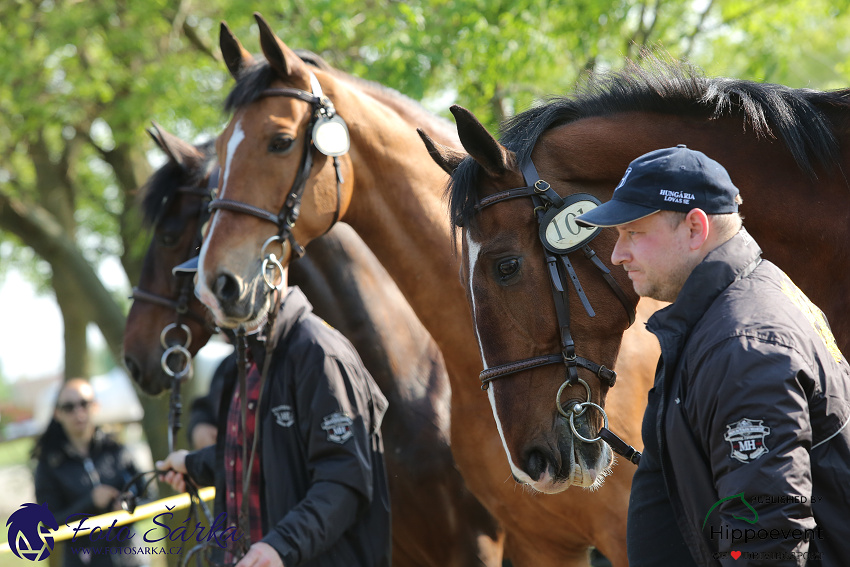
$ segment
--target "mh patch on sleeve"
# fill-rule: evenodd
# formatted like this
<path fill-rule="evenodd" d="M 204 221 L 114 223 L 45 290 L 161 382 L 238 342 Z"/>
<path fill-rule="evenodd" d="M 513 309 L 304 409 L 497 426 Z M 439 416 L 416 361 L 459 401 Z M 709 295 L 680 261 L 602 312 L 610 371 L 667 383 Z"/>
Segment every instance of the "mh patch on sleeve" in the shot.
<path fill-rule="evenodd" d="M 277 424 L 283 427 L 291 427 L 294 422 L 294 413 L 292 407 L 288 405 L 281 405 L 271 409 Z"/>
<path fill-rule="evenodd" d="M 327 432 L 327 437 L 328 441 L 340 444 L 344 443 L 353 436 L 352 426 L 353 422 L 352 418 L 347 415 L 343 412 L 335 412 L 323 418 L 321 428 Z"/>
<path fill-rule="evenodd" d="M 731 444 L 731 457 L 745 463 L 752 462 L 769 451 L 765 443 L 765 437 L 770 434 L 770 427 L 763 425 L 763 420 L 755 420 L 745 418 L 731 424 L 726 425 L 727 430 L 723 438 Z"/>

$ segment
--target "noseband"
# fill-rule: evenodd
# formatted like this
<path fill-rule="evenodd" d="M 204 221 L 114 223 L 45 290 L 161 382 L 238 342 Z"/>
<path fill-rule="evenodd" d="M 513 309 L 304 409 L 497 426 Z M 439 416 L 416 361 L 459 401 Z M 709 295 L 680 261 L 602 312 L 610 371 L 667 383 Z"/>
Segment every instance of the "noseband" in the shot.
<path fill-rule="evenodd" d="M 292 231 L 300 212 L 301 201 L 313 164 L 313 146 L 332 157 L 336 175 L 337 204 L 333 219 L 328 230 L 338 221 L 341 202 L 341 186 L 344 182 L 337 157 L 347 152 L 347 146 L 343 152 L 326 153 L 315 144 L 316 133 L 323 124 L 332 122 L 345 124 L 336 112 L 335 107 L 328 97 L 324 95 L 320 85 L 314 74 L 310 71 L 311 93 L 295 88 L 269 88 L 263 91 L 258 98 L 273 97 L 286 97 L 299 99 L 311 105 L 312 113 L 307 129 L 308 135 L 304 137 L 304 151 L 299 168 L 286 200 L 278 214 L 247 203 L 230 199 L 219 198 L 213 199 L 209 206 L 211 212 L 221 209 L 250 215 L 272 223 L 278 227 L 277 240 L 283 243 L 289 242 L 295 257 L 300 258 L 305 254 L 304 248 L 296 241 Z"/>
<path fill-rule="evenodd" d="M 604 440 L 616 451 L 636 464 L 641 455 L 607 429 L 607 416 L 601 407 L 591 401 L 590 388 L 578 375 L 578 367 L 589 370 L 610 388 L 616 383 L 616 372 L 576 354 L 574 341 L 570 331 L 570 313 L 567 282 L 572 282 L 582 305 L 591 318 L 595 313 L 585 293 L 569 258 L 570 253 L 580 251 L 597 268 L 625 309 L 630 325 L 635 321 L 636 307 L 589 245 L 601 230 L 580 228 L 576 232 L 569 220 L 600 204 L 596 198 L 588 194 L 574 194 L 562 199 L 547 182 L 541 179 L 530 158 L 521 168 L 526 186 L 499 192 L 484 198 L 473 208 L 476 213 L 490 206 L 515 198 L 531 198 L 540 228 L 539 232 L 544 252 L 559 328 L 561 353 L 528 358 L 503 364 L 483 370 L 480 375 L 483 390 L 488 390 L 490 382 L 535 368 L 555 364 L 565 364 L 567 378 L 556 394 L 556 406 L 559 413 L 569 420 L 572 431 L 577 438 L 585 442 Z M 595 439 L 588 439 L 579 434 L 574 423 L 574 418 L 583 414 L 587 407 L 593 407 L 603 415 L 604 426 Z M 560 401 L 561 395 L 566 388 L 577 384 L 583 385 L 587 393 L 587 401 L 575 404 L 566 411 Z"/>

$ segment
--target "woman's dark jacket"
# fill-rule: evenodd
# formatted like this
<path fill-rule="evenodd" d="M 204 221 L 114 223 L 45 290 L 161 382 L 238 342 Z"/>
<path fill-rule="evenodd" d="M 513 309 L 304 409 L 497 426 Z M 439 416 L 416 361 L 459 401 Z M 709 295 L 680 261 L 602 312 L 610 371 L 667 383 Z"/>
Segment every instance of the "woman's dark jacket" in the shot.
<path fill-rule="evenodd" d="M 97 429 L 91 442 L 89 450 L 90 466 L 70 445 L 66 439 L 57 443 L 44 443 L 39 456 L 35 474 L 35 487 L 36 499 L 39 504 L 46 503 L 60 527 L 69 524 L 75 527 L 85 515 L 94 516 L 114 511 L 112 507 L 97 508 L 90 497 L 93 489 L 97 483 L 115 487 L 120 491 L 137 471 L 129 453 L 123 445 Z M 80 531 L 73 542 L 65 541 L 64 567 L 86 566 L 90 567 L 133 566 L 142 564 L 141 555 L 114 552 L 106 553 L 97 550 L 106 547 L 138 547 L 144 544 L 138 533 L 135 538 L 122 541 L 89 540 L 89 531 Z M 89 521 L 84 521 L 82 528 L 95 525 Z M 141 486 L 137 482 L 135 490 Z"/>

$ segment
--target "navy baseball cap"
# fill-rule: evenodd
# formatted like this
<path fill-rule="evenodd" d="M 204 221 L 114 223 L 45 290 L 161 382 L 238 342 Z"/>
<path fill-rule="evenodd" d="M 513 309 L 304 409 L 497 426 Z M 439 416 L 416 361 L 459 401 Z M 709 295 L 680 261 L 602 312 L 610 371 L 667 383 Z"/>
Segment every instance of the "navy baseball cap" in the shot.
<path fill-rule="evenodd" d="M 611 200 L 576 218 L 578 224 L 584 226 L 613 227 L 631 222 L 663 210 L 685 212 L 698 208 L 711 215 L 738 212 L 737 196 L 739 192 L 724 167 L 701 152 L 689 149 L 684 144 L 671 148 L 660 149 L 645 154 L 632 161 L 614 192 Z"/>
<path fill-rule="evenodd" d="M 199 257 L 200 256 L 196 256 L 186 261 L 181 264 L 177 265 L 172 268 L 172 275 L 177 276 L 193 275 L 198 271 Z"/>

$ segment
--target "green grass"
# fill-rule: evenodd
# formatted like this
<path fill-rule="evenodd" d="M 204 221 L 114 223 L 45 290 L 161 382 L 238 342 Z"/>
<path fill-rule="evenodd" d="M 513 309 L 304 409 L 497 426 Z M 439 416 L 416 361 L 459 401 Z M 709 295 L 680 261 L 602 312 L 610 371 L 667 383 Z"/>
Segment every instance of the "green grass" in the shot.
<path fill-rule="evenodd" d="M 34 438 L 23 438 L 10 441 L 0 442 L 0 467 L 27 464 L 29 460 L 29 455 L 35 440 Z"/>

